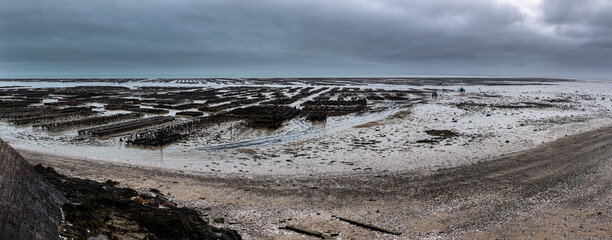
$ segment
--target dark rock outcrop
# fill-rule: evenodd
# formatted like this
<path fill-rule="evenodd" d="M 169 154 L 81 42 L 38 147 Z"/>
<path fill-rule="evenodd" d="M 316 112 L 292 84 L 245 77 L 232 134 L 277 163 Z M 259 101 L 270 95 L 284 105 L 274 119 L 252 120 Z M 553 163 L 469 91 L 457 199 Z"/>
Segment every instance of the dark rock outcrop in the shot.
<path fill-rule="evenodd" d="M 152 194 L 139 194 L 134 189 L 116 187 L 118 183 L 110 180 L 103 183 L 89 180 L 67 177 L 56 172 L 50 167 L 46 168 L 40 165 L 33 167 L 18 153 L 0 138 L 0 239 L 20 240 L 24 239 L 57 239 L 61 236 L 70 239 L 214 239 L 225 240 L 242 239 L 235 230 L 215 228 L 203 220 L 198 212 L 192 209 L 176 207 L 176 204 L 166 200 L 160 192 L 152 193 L 157 197 L 148 199 Z"/>
<path fill-rule="evenodd" d="M 134 189 L 116 187 L 118 183 L 110 180 L 103 182 L 67 177 L 56 172 L 51 168 L 38 165 L 34 168 L 48 181 L 58 189 L 71 202 L 64 205 L 65 222 L 61 226 L 61 235 L 70 239 L 86 239 L 90 237 L 97 237 L 103 235 L 110 239 L 221 239 L 219 240 L 241 239 L 240 235 L 234 230 L 216 228 L 207 224 L 200 216 L 198 212 L 190 208 L 168 207 L 172 203 L 164 199 L 160 192 L 156 198 L 146 199 L 146 194 L 139 194 Z M 157 199 L 149 205 L 145 201 Z"/>

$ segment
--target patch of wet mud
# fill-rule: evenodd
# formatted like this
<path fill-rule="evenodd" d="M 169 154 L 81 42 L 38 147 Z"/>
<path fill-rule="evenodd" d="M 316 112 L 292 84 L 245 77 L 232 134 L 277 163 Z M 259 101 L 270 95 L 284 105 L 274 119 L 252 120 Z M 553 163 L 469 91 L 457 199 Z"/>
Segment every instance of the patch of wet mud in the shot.
<path fill-rule="evenodd" d="M 425 132 L 429 135 L 434 137 L 430 139 L 425 139 L 419 140 L 415 143 L 432 143 L 432 144 L 440 142 L 442 140 L 459 136 L 460 135 L 450 130 L 438 130 L 432 129 L 434 130 L 426 130 Z"/>

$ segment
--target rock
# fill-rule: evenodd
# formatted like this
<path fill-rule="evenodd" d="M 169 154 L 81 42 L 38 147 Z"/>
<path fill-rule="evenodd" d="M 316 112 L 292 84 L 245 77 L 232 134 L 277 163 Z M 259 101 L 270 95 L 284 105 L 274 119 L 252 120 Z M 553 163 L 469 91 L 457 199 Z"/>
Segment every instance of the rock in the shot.
<path fill-rule="evenodd" d="M 94 237 L 90 237 L 86 239 L 88 240 L 109 240 L 109 238 L 103 234 L 101 234 L 99 235 Z"/>
<path fill-rule="evenodd" d="M 139 232 L 142 230 L 138 225 L 136 222 L 127 220 L 128 219 L 118 217 L 110 220 L 105 223 L 105 225 L 110 227 L 110 228 L 116 230 L 114 231 L 128 232 L 132 233 Z"/>
<path fill-rule="evenodd" d="M 143 199 L 154 199 L 156 196 L 150 193 L 142 193 L 138 195 Z"/>
<path fill-rule="evenodd" d="M 141 198 L 135 190 L 127 188 L 117 188 L 113 182 L 102 183 L 90 180 L 66 177 L 59 174 L 52 169 L 38 166 L 35 169 L 64 195 L 73 202 L 81 204 L 65 204 L 63 208 L 65 220 L 59 228 L 65 230 L 60 234 L 67 239 L 87 239 L 91 237 L 97 237 L 102 234 L 111 239 L 242 239 L 235 230 L 213 227 L 201 218 L 200 213 L 195 210 L 187 208 L 178 208 L 175 204 L 160 196 L 145 200 Z M 167 206 L 165 208 L 157 208 L 158 201 Z M 106 191 L 101 187 L 106 186 Z M 140 203 L 141 200 L 147 204 Z"/>
<path fill-rule="evenodd" d="M 115 181 L 113 181 L 109 179 L 110 180 L 108 180 L 104 183 L 113 187 L 117 186 L 118 184 L 119 186 L 119 182 Z"/>
<path fill-rule="evenodd" d="M 219 218 L 212 219 L 214 220 L 212 221 L 218 224 L 222 224 L 226 221 L 223 220 L 225 219 L 221 217 Z"/>
<path fill-rule="evenodd" d="M 143 204 L 144 202 L 144 200 L 140 197 L 136 196 L 138 197 L 134 197 L 132 200 L 137 203 L 139 204 Z"/>
<path fill-rule="evenodd" d="M 178 206 L 174 203 L 169 201 L 166 201 L 161 204 L 164 206 L 170 208 L 175 208 Z"/>

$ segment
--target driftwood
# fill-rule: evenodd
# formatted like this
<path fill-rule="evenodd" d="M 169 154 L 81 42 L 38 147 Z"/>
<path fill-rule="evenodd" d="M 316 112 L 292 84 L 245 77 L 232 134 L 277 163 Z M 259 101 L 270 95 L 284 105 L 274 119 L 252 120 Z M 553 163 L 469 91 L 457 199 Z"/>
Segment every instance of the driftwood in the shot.
<path fill-rule="evenodd" d="M 379 227 L 364 223 L 354 220 L 346 218 L 340 217 L 335 217 L 337 218 L 342 221 L 343 221 L 368 229 L 372 230 L 386 233 L 394 235 L 400 235 L 403 233 L 398 232 L 394 232 L 394 231 Z"/>
<path fill-rule="evenodd" d="M 313 236 L 316 237 L 323 239 L 335 239 L 335 238 L 317 231 L 312 230 L 295 226 L 293 225 L 289 225 L 283 228 L 289 230 L 290 230 L 307 235 Z"/>

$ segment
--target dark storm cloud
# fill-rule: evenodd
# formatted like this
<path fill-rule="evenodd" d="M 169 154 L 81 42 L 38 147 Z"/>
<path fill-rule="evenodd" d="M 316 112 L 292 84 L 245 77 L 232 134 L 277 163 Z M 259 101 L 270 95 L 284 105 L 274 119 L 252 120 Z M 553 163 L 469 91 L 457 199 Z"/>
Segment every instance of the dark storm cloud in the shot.
<path fill-rule="evenodd" d="M 543 3 L 544 15 L 544 21 L 554 27 L 554 31 L 560 36 L 566 37 L 573 40 L 581 42 L 587 45 L 593 44 L 597 45 L 602 43 L 602 47 L 609 49 L 612 44 L 612 5 L 608 1 L 592 0 L 579 1 L 559 0 L 552 1 L 548 0 Z"/>
<path fill-rule="evenodd" d="M 611 64 L 612 8 L 608 1 L 544 1 L 530 13 L 513 4 L 481 0 L 450 1 L 432 0 L 400 1 L 353 0 L 337 1 L 320 0 L 306 1 L 271 0 L 251 1 L 241 0 L 179 1 L 8 1 L 0 2 L 0 69 L 5 76 L 57 74 L 106 75 L 204 74 L 267 75 L 358 75 L 451 74 L 591 77 L 606 78 Z"/>

